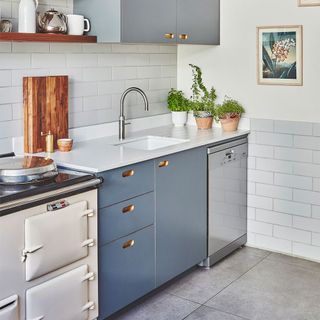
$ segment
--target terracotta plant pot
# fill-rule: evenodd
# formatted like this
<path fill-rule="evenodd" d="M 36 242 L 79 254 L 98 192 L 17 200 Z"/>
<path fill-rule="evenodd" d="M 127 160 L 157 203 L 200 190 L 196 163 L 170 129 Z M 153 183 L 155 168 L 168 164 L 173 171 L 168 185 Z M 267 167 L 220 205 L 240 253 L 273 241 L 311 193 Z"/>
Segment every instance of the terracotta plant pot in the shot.
<path fill-rule="evenodd" d="M 212 116 L 210 117 L 195 117 L 198 129 L 203 130 L 211 129 L 213 124 L 213 118 Z"/>
<path fill-rule="evenodd" d="M 221 124 L 223 131 L 228 132 L 232 132 L 237 130 L 238 128 L 239 123 L 240 119 L 240 116 L 235 116 L 237 117 L 230 117 L 222 119 L 220 119 Z"/>

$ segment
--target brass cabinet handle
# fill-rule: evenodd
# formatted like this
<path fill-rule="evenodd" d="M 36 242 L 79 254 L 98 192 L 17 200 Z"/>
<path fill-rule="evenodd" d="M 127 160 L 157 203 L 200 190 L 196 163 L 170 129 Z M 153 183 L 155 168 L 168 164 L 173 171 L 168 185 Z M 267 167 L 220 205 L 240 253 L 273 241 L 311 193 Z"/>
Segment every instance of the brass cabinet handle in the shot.
<path fill-rule="evenodd" d="M 126 207 L 125 206 L 122 210 L 122 213 L 127 214 L 128 214 L 134 211 L 135 210 L 135 206 L 134 205 L 130 205 Z"/>
<path fill-rule="evenodd" d="M 171 33 L 167 33 L 163 36 L 167 39 L 174 39 L 175 38 L 175 34 Z"/>
<path fill-rule="evenodd" d="M 188 38 L 188 34 L 180 34 L 179 37 L 181 40 L 187 40 Z"/>
<path fill-rule="evenodd" d="M 135 243 L 135 241 L 133 240 L 129 240 L 125 242 L 122 246 L 123 249 L 127 249 L 133 247 Z"/>
<path fill-rule="evenodd" d="M 134 175 L 135 173 L 135 171 L 133 170 L 130 170 L 126 171 L 122 173 L 122 177 L 126 178 L 124 177 L 130 177 Z"/>
<path fill-rule="evenodd" d="M 159 164 L 159 168 L 166 167 L 170 166 L 169 165 L 169 161 L 165 160 L 166 161 L 161 161 Z"/>

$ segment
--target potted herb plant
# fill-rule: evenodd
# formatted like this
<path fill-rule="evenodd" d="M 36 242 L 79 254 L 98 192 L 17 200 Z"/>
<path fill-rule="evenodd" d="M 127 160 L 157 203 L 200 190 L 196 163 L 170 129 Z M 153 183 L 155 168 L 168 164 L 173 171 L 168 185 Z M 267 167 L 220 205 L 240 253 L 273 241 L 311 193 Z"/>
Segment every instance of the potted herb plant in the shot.
<path fill-rule="evenodd" d="M 221 123 L 221 125 L 224 131 L 228 132 L 235 131 L 238 129 L 239 122 L 241 117 L 244 112 L 245 114 L 245 110 L 241 104 L 237 101 L 228 97 L 227 96 L 222 104 L 217 106 L 216 111 L 216 117 Z"/>
<path fill-rule="evenodd" d="M 203 83 L 202 74 L 201 68 L 195 65 L 189 64 L 192 69 L 193 79 L 193 83 L 191 88 L 192 94 L 190 101 L 190 108 L 193 112 L 195 118 L 199 129 L 208 129 L 212 128 L 213 120 L 215 113 L 215 102 L 217 97 L 216 90 L 212 87 L 209 91 Z"/>
<path fill-rule="evenodd" d="M 185 125 L 187 121 L 187 113 L 189 109 L 189 103 L 187 98 L 185 97 L 183 92 L 172 88 L 169 93 L 168 96 L 167 103 L 168 101 L 168 108 L 172 113 L 172 121 L 175 126 L 180 127 Z"/>

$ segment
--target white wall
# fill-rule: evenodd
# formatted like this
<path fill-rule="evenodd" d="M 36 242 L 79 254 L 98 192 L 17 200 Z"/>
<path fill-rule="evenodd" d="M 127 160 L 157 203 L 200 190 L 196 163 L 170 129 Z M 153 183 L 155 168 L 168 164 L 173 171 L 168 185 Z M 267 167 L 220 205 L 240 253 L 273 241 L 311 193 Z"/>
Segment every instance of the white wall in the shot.
<path fill-rule="evenodd" d="M 191 71 L 187 64 L 192 63 L 199 65 L 203 70 L 206 83 L 215 86 L 221 98 L 226 94 L 238 99 L 243 103 L 247 110 L 247 117 L 292 120 L 316 122 L 320 120 L 320 101 L 319 97 L 320 85 L 320 7 L 298 7 L 297 0 L 221 0 L 221 46 L 178 46 L 178 87 L 189 93 L 191 82 Z M 283 25 L 300 25 L 304 25 L 304 87 L 264 86 L 257 85 L 256 74 L 256 26 Z"/>

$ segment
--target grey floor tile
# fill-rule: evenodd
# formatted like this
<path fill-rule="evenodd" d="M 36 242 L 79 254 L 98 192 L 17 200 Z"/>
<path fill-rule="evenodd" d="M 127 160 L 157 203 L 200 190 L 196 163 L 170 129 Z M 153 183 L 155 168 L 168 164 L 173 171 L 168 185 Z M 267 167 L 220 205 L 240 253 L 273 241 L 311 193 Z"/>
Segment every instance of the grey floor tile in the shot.
<path fill-rule="evenodd" d="M 245 318 L 241 318 L 227 313 L 221 312 L 205 306 L 202 306 L 187 317 L 186 320 L 242 320 Z"/>
<path fill-rule="evenodd" d="M 304 268 L 315 271 L 320 272 L 320 263 L 310 261 L 285 255 L 274 253 L 273 253 L 269 255 L 267 259 L 269 260 L 273 260 L 279 262 L 290 264 L 306 269 Z"/>
<path fill-rule="evenodd" d="M 217 264 L 209 270 L 199 269 L 179 279 L 166 289 L 166 291 L 173 294 L 186 299 L 202 304 L 211 298 L 258 263 L 266 256 L 270 253 L 262 250 L 248 248 L 244 248 L 238 250 L 226 259 Z"/>
<path fill-rule="evenodd" d="M 253 320 L 319 320 L 320 308 L 320 292 L 319 288 L 320 280 L 320 273 L 307 269 L 302 270 L 300 266 L 293 265 L 266 259 L 236 281 L 223 291 L 205 304 L 217 309 Z"/>
<path fill-rule="evenodd" d="M 149 299 L 143 303 L 135 307 L 124 314 L 116 318 L 118 320 L 177 320 L 182 320 L 195 310 L 200 307 L 200 305 L 180 298 L 169 294 L 164 292 L 162 292 Z"/>

